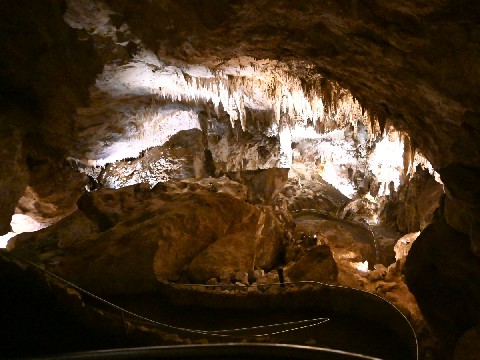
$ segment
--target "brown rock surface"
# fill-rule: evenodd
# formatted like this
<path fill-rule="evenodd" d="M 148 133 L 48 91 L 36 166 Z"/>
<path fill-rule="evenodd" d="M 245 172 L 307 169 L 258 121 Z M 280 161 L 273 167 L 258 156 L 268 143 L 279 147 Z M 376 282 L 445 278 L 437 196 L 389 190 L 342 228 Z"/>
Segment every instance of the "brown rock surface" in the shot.
<path fill-rule="evenodd" d="M 320 72 L 348 89 L 384 127 L 386 118 L 410 136 L 412 147 L 420 149 L 441 175 L 447 191 L 445 215 L 449 227 L 441 226 L 445 232 L 429 230 L 420 244 L 438 242 L 438 246 L 415 245 L 412 259 L 413 264 L 434 263 L 435 267 L 414 269 L 423 273 L 422 287 L 439 289 L 431 301 L 421 300 L 426 295 L 416 291 L 422 309 L 437 329 L 453 329 L 450 334 L 440 331 L 439 336 L 450 349 L 459 335 L 450 318 L 459 309 L 449 305 L 442 315 L 433 302 L 451 304 L 452 293 L 477 287 L 478 281 L 474 253 L 478 255 L 480 201 L 478 188 L 480 163 L 480 45 L 479 2 L 466 0 L 398 1 L 210 1 L 182 0 L 149 1 L 108 0 L 104 3 L 88 0 L 0 1 L 0 37 L 3 43 L 0 58 L 0 119 L 2 123 L 0 166 L 0 232 L 8 231 L 10 218 L 30 179 L 27 161 L 29 154 L 35 159 L 48 157 L 41 174 L 56 171 L 52 149 L 61 159 L 73 154 L 78 159 L 97 160 L 123 140 L 122 150 L 145 128 L 156 142 L 156 127 L 143 126 L 147 107 L 157 98 L 141 77 L 127 77 L 130 69 L 140 67 L 147 72 L 168 76 L 169 71 L 178 72 L 177 85 L 186 85 L 192 78 L 186 69 L 188 64 L 207 65 L 213 72 L 227 70 L 230 61 L 237 65 L 227 76 L 225 92 L 230 93 L 243 74 L 241 56 L 251 56 L 254 69 L 263 61 L 288 70 L 287 75 L 298 80 L 306 91 L 321 85 L 326 107 L 332 106 L 328 83 Z M 81 210 L 61 224 L 81 218 L 74 231 L 82 233 L 82 223 L 96 232 L 107 232 L 116 227 L 124 210 L 119 204 L 128 204 L 131 197 L 143 195 L 137 193 L 114 200 L 111 209 L 86 195 L 79 203 Z M 57 186 L 58 192 L 44 204 L 58 204 L 66 212 L 78 194 L 66 197 L 71 187 Z M 200 110 L 190 111 L 197 98 L 189 93 L 190 98 L 171 117 L 194 123 Z M 445 258 L 450 254 L 452 274 L 441 272 L 433 256 L 437 250 Z M 410 231 L 422 226 L 422 219 L 415 219 L 408 213 L 401 224 Z M 225 110 L 241 117 L 241 95 L 225 106 Z M 111 70 L 125 65 L 119 75 L 124 81 L 100 87 L 110 80 Z M 459 318 L 476 319 L 478 307 L 464 306 Z M 48 148 L 38 145 L 27 147 L 26 138 L 40 138 Z M 147 51 L 157 54 L 162 61 L 154 57 L 148 61 L 134 56 Z M 282 89 L 274 82 L 268 91 L 282 96 Z M 250 106 L 262 108 L 262 101 L 251 101 Z M 204 77 L 204 91 L 209 85 L 210 73 Z M 96 252 L 86 249 L 85 260 Z M 284 117 L 282 126 L 295 121 Z M 88 241 L 88 235 L 82 234 L 81 241 Z M 455 282 L 444 279 L 453 274 Z M 466 299 L 474 299 L 476 295 L 467 294 Z M 50 242 L 43 238 L 44 245 L 48 248 Z M 258 89 L 250 83 L 251 93 Z M 40 176 L 41 182 L 47 182 L 46 176 Z M 277 149 L 264 144 L 267 150 Z M 178 65 L 173 71 L 169 64 Z"/>
<path fill-rule="evenodd" d="M 331 250 L 328 245 L 320 245 L 312 248 L 308 251 L 290 267 L 286 270 L 286 274 L 291 281 L 316 281 L 330 283 L 335 283 L 338 275 L 338 269 Z"/>
<path fill-rule="evenodd" d="M 323 212 L 336 214 L 339 209 L 348 201 L 348 198 L 339 191 L 319 177 L 314 180 L 309 180 L 289 179 L 289 180 L 281 192 L 278 201 L 283 206 L 292 212 L 297 212 L 308 209 Z"/>
<path fill-rule="evenodd" d="M 479 149 L 471 140 L 478 126 L 474 113 L 478 112 L 476 74 L 478 70 L 478 25 L 474 20 L 480 9 L 476 3 L 463 1 L 458 4 L 441 0 L 426 4 L 395 2 L 360 2 L 348 3 L 315 1 L 302 4 L 286 1 L 275 2 L 216 2 L 194 6 L 193 2 L 185 1 L 180 3 L 171 1 L 145 6 L 124 1 L 108 1 L 114 10 L 125 15 L 125 20 L 150 48 L 157 50 L 160 57 L 170 57 L 196 63 L 215 62 L 245 54 L 258 58 L 273 58 L 287 60 L 301 59 L 314 64 L 324 72 L 332 75 L 377 112 L 393 116 L 396 127 L 408 129 L 423 153 L 438 167 L 443 167 L 455 160 L 464 164 L 479 164 Z M 464 113 L 472 114 L 470 123 L 462 118 Z M 471 155 L 468 159 L 463 156 L 467 148 Z M 184 12 L 185 7 L 191 9 L 187 17 Z"/>
<path fill-rule="evenodd" d="M 24 233 L 11 240 L 8 247 L 16 253 L 34 258 L 67 279 L 98 294 L 127 294 L 154 290 L 158 280 L 163 281 L 177 280 L 187 272 L 193 281 L 205 281 L 226 271 L 233 273 L 240 271 L 247 272 L 255 267 L 270 268 L 276 264 L 282 252 L 282 225 L 268 208 L 260 208 L 246 203 L 238 184 L 225 179 L 211 179 L 210 183 L 190 181 L 160 184 L 150 191 L 146 184 L 130 186 L 117 190 L 106 189 L 84 194 L 78 201 L 78 210 L 53 226 L 34 233 Z M 236 197 L 227 193 L 234 192 Z"/>
<path fill-rule="evenodd" d="M 269 168 L 271 169 L 246 170 L 235 173 L 228 173 L 227 175 L 230 179 L 235 180 L 243 184 L 247 187 L 248 191 L 247 200 L 254 204 L 271 204 L 275 202 L 277 196 L 283 189 L 287 182 L 289 169 L 287 168 Z"/>
<path fill-rule="evenodd" d="M 0 233 L 4 234 L 10 231 L 10 222 L 12 214 L 14 214 L 15 208 L 27 185 L 28 181 L 28 169 L 23 158 L 20 134 L 12 129 L 7 128 L 2 130 L 1 142 L 0 163 Z"/>
<path fill-rule="evenodd" d="M 479 323 L 480 317 L 480 259 L 470 251 L 469 237 L 457 231 L 440 218 L 436 220 L 423 231 L 413 244 L 405 263 L 405 274 L 407 285 L 415 297 L 423 314 L 433 333 L 439 340 L 445 351 L 452 354 L 457 341 L 465 331 Z"/>
<path fill-rule="evenodd" d="M 402 233 L 410 233 L 422 230 L 432 221 L 435 210 L 439 207 L 444 190 L 443 185 L 437 182 L 432 174 L 426 169 L 418 167 L 416 172 L 413 175 L 406 183 L 401 185 L 398 191 L 398 196 L 388 200 L 384 206 L 380 217 L 384 224 L 398 230 Z"/>

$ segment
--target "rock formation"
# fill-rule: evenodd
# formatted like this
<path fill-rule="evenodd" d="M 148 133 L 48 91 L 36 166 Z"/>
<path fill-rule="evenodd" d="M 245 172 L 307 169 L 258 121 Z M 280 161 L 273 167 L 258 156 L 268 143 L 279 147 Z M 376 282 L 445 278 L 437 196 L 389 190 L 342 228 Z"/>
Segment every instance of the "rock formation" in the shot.
<path fill-rule="evenodd" d="M 181 278 L 185 281 L 205 283 L 209 279 L 235 275 L 238 271 L 246 273 L 255 269 L 269 270 L 282 260 L 285 227 L 271 209 L 258 207 L 245 203 L 247 190 L 241 185 L 226 178 L 207 179 L 198 182 L 189 180 L 177 183 L 161 183 L 150 190 L 147 184 L 138 184 L 116 190 L 106 189 L 85 193 L 79 200 L 77 210 L 54 225 L 34 233 L 24 233 L 10 241 L 9 246 L 15 254 L 42 262 L 50 269 L 79 285 L 96 293 L 104 295 L 141 293 L 156 290 L 157 282 L 176 281 Z"/>
<path fill-rule="evenodd" d="M 477 260 L 480 253 L 480 85 L 480 46 L 479 3 L 465 0 L 399 1 L 233 1 L 22 0 L 0 3 L 0 37 L 3 43 L 0 58 L 0 231 L 7 234 L 13 214 L 26 215 L 43 225 L 56 224 L 35 234 L 18 236 L 14 243 L 36 239 L 35 248 L 56 266 L 55 257 L 70 246 L 81 249 L 63 270 L 79 281 L 90 284 L 98 263 L 92 261 L 90 270 L 79 274 L 80 261 L 102 253 L 106 269 L 102 287 L 111 285 L 114 291 L 131 291 L 134 285 L 148 289 L 159 279 L 200 274 L 199 263 L 233 253 L 222 253 L 225 241 L 250 250 L 237 255 L 244 259 L 254 255 L 260 267 L 270 268 L 276 261 L 281 241 L 273 229 L 277 213 L 309 207 L 331 213 L 345 209 L 364 213 L 345 218 L 376 223 L 385 196 L 383 218 L 403 233 L 423 230 L 413 245 L 405 263 L 406 279 L 433 333 L 444 343 L 448 357 L 453 354 L 457 340 L 461 349 L 467 349 L 479 322 L 476 309 Z M 145 212 L 152 197 L 148 194 L 162 195 L 200 209 L 214 208 L 222 223 L 205 230 L 208 240 L 193 247 L 176 245 L 184 258 L 168 260 L 157 257 L 158 248 L 165 250 L 170 242 L 159 243 L 147 221 L 162 214 Z M 248 204 L 234 196 L 217 194 L 213 185 L 181 182 L 193 193 L 186 195 L 179 190 L 170 196 L 159 181 L 198 178 L 236 174 L 248 186 L 237 189 L 260 206 Z M 123 263 L 113 243 L 135 244 L 121 234 L 138 223 L 145 227 L 145 263 Z M 314 186 L 303 190 L 302 183 L 320 177 L 349 193 L 350 205 L 318 195 Z M 403 157 L 388 158 L 397 172 L 384 178 L 375 171 L 379 152 L 388 153 L 394 147 L 403 149 Z M 285 178 L 256 175 L 291 168 L 290 184 L 281 192 Z M 227 221 L 231 210 L 252 219 L 245 228 Z M 415 173 L 417 153 L 422 153 L 434 168 Z M 231 258 L 231 270 L 242 270 L 253 262 Z M 87 188 L 129 186 L 124 190 L 103 189 L 96 193 L 84 193 Z M 332 155 L 330 150 L 338 145 L 353 156 Z M 146 276 L 141 280 L 128 270 L 135 265 Z M 124 285 L 111 280 L 120 273 L 129 279 Z M 211 269 L 197 279 L 218 276 L 218 269 Z M 172 214 L 182 219 L 181 209 L 170 204 Z M 297 140 L 298 130 L 317 134 Z M 274 241 L 268 244 L 261 239 L 265 230 Z M 432 225 L 432 213 L 439 204 L 441 208 Z M 436 171 L 444 186 L 432 181 Z M 164 228 L 165 239 L 177 238 Z M 302 195 L 294 200 L 285 194 L 290 192 Z M 104 234 L 123 228 L 112 238 Z M 310 198 L 321 199 L 328 209 Z M 227 211 L 221 212 L 219 202 L 223 202 Z"/>

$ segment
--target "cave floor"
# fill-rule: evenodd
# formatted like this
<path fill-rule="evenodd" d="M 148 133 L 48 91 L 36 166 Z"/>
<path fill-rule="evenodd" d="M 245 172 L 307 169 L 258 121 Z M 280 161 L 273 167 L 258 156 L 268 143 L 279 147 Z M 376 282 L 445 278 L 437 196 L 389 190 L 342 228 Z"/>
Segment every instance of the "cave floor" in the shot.
<path fill-rule="evenodd" d="M 188 338 L 194 343 L 249 342 L 260 342 L 307 345 L 346 351 L 387 359 L 405 360 L 411 358 L 409 351 L 395 336 L 392 332 L 373 323 L 350 316 L 329 313 L 310 307 L 306 308 L 278 309 L 221 309 L 221 305 L 216 309 L 192 306 L 174 306 L 161 296 L 156 295 L 126 296 L 109 299 L 116 304 L 151 319 L 181 328 L 198 329 L 213 331 L 224 329 L 250 328 L 273 324 L 293 322 L 293 324 L 266 329 L 253 329 L 237 332 L 234 336 L 221 338 L 216 336 L 194 335 L 190 333 L 172 330 L 182 339 Z M 328 321 L 298 330 L 286 331 L 313 322 L 297 323 L 303 320 L 317 319 L 328 317 Z M 281 333 L 258 337 L 254 336 L 271 331 Z"/>

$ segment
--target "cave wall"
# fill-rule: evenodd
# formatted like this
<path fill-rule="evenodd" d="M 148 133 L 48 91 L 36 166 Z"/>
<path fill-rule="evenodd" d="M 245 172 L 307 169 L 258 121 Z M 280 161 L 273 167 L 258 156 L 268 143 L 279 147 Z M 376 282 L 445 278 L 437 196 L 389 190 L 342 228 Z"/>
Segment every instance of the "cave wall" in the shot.
<path fill-rule="evenodd" d="M 469 1 L 452 1 L 438 0 L 426 3 L 395 1 L 362 1 L 340 2 L 313 1 L 298 3 L 290 1 L 201 1 L 166 1 L 151 3 L 146 0 L 134 3 L 125 1 L 107 1 L 113 10 L 118 12 L 142 40 L 162 58 L 180 59 L 190 63 L 214 63 L 219 60 L 233 58 L 245 54 L 258 58 L 280 59 L 286 61 L 297 59 L 314 64 L 317 70 L 334 78 L 347 88 L 368 108 L 374 112 L 391 117 L 398 129 L 408 129 L 415 143 L 437 169 L 454 162 L 467 166 L 478 166 L 480 159 L 480 146 L 471 141 L 479 136 L 479 96 L 478 83 L 480 46 L 479 41 L 480 29 L 476 20 L 480 5 Z"/>
<path fill-rule="evenodd" d="M 366 0 L 338 1 L 214 1 L 180 0 L 150 1 L 106 0 L 113 12 L 111 20 L 119 26 L 125 22 L 147 48 L 166 61 L 217 66 L 225 60 L 245 55 L 258 59 L 282 60 L 290 67 L 291 74 L 300 77 L 320 72 L 349 89 L 365 108 L 382 122 L 387 118 L 398 129 L 408 132 L 414 148 L 419 148 L 440 174 L 447 192 L 443 216 L 447 224 L 469 242 L 459 254 L 460 260 L 479 253 L 480 163 L 480 28 L 478 21 L 480 3 L 464 0 L 402 1 Z M 78 108 L 87 106 L 88 90 L 106 62 L 132 55 L 103 41 L 101 36 L 69 27 L 63 17 L 67 4 L 81 3 L 85 0 L 56 0 L 32 1 L 0 2 L 0 37 L 3 45 L 0 57 L 0 118 L 2 125 L 0 168 L 1 202 L 0 231 L 7 232 L 10 217 L 31 178 L 27 159 L 45 159 L 45 165 L 54 169 L 52 153 L 67 154 L 74 145 L 75 123 L 73 115 Z M 426 255 L 420 249 L 424 240 L 420 237 L 412 251 L 411 262 L 426 263 Z M 446 285 L 438 297 L 455 290 L 440 271 L 434 281 Z M 431 294 L 413 289 L 422 310 L 427 313 L 430 305 L 421 299 Z M 445 315 L 428 317 L 432 327 L 446 326 Z M 480 280 L 477 272 L 462 280 L 472 285 Z M 24 147 L 29 136 L 40 138 L 40 142 Z M 430 239 L 439 249 L 447 246 L 443 241 Z M 130 41 L 130 51 L 134 52 L 134 42 Z M 448 247 L 456 240 L 448 237 Z"/>
<path fill-rule="evenodd" d="M 55 178 L 63 159 L 73 141 L 73 116 L 76 107 L 84 103 L 88 96 L 88 87 L 93 81 L 101 66 L 90 39 L 79 41 L 75 31 L 67 25 L 62 17 L 67 5 L 61 0 L 49 0 L 41 2 L 30 1 L 0 2 L 0 40 L 3 49 L 0 55 L 0 119 L 3 134 L 0 138 L 2 168 L 0 172 L 1 202 L 0 231 L 3 235 L 10 230 L 10 219 L 27 186 L 37 176 L 30 176 L 33 164 L 37 165 L 41 162 Z M 71 197 L 70 189 L 61 186 L 56 188 L 58 199 Z M 76 187 L 77 195 L 73 202 L 81 195 L 81 187 Z"/>

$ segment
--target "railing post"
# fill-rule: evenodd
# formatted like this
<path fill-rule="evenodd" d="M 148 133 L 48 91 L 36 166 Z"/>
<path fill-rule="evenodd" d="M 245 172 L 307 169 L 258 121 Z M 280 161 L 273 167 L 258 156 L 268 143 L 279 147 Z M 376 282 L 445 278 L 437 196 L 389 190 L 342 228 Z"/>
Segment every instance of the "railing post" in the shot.
<path fill-rule="evenodd" d="M 281 287 L 285 287 L 285 283 L 283 267 L 279 267 L 277 270 L 279 278 L 280 284 Z"/>
<path fill-rule="evenodd" d="M 121 312 L 122 316 L 122 319 L 125 335 L 128 340 L 128 330 L 127 325 L 125 320 L 124 311 Z"/>

